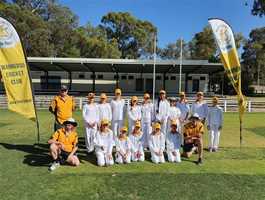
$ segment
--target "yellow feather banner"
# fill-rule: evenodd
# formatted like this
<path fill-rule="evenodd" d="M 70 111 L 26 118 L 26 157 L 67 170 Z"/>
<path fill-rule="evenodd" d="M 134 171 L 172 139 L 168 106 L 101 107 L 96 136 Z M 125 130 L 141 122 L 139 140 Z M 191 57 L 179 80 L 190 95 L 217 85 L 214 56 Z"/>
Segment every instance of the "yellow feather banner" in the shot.
<path fill-rule="evenodd" d="M 241 88 L 241 69 L 240 62 L 238 56 L 234 38 L 233 32 L 230 26 L 224 21 L 223 20 L 214 18 L 215 19 L 209 19 L 208 21 L 211 27 L 218 47 L 220 51 L 220 54 L 221 60 L 224 66 L 225 72 L 227 75 L 237 94 L 238 102 L 239 113 L 240 125 L 240 145 L 242 142 L 242 120 L 246 107 L 246 102 L 242 93 Z"/>

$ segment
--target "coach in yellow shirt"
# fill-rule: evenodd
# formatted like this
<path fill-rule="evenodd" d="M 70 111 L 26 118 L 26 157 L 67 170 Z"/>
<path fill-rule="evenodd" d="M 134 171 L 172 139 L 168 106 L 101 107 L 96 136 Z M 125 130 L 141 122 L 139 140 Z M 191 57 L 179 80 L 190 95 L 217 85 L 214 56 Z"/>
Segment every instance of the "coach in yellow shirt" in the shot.
<path fill-rule="evenodd" d="M 63 122 L 67 120 L 68 118 L 72 118 L 72 114 L 75 108 L 75 103 L 73 97 L 68 95 L 68 90 L 67 86 L 63 85 L 62 86 L 57 96 L 55 96 L 50 105 L 49 110 L 55 116 L 54 131 L 58 130 L 58 129 L 63 127 Z"/>
<path fill-rule="evenodd" d="M 57 130 L 48 141 L 48 144 L 50 144 L 50 153 L 53 159 L 53 163 L 52 164 L 49 168 L 50 172 L 54 170 L 62 164 L 67 163 L 73 166 L 78 166 L 80 163 L 78 158 L 76 154 L 77 149 L 78 137 L 76 130 L 77 122 L 72 118 L 70 118 L 63 122 L 64 127 Z"/>
<path fill-rule="evenodd" d="M 189 118 L 190 122 L 187 123 L 184 127 L 183 133 L 184 137 L 183 155 L 186 157 L 190 157 L 194 151 L 198 151 L 198 155 L 199 157 L 197 163 L 198 165 L 202 164 L 203 144 L 202 135 L 204 132 L 204 127 L 202 123 L 199 118 L 199 114 L 195 113 Z"/>

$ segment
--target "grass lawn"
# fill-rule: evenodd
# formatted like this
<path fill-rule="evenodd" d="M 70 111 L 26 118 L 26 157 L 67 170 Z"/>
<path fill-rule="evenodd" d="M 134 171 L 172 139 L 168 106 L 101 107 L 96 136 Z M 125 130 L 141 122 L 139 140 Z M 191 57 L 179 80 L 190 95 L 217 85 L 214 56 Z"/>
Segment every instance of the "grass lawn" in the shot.
<path fill-rule="evenodd" d="M 219 152 L 215 153 L 204 152 L 204 163 L 201 167 L 194 164 L 197 159 L 197 154 L 189 160 L 184 159 L 180 165 L 168 163 L 156 165 L 151 163 L 149 159 L 142 163 L 133 163 L 129 165 L 116 165 L 106 168 L 97 167 L 94 155 L 86 156 L 84 149 L 83 129 L 80 111 L 76 113 L 74 117 L 81 123 L 78 129 L 80 137 L 80 147 L 79 156 L 82 164 L 77 168 L 62 166 L 52 173 L 48 172 L 49 159 L 47 141 L 52 132 L 53 120 L 52 116 L 46 111 L 38 111 L 41 131 L 41 144 L 33 145 L 36 141 L 36 129 L 34 123 L 18 115 L 1 109 L 0 114 L 0 200 L 15 199 L 23 200 L 50 199 L 62 199 L 66 200 L 85 199 L 169 199 L 230 199 L 255 199 L 265 200 L 265 113 L 246 113 L 244 121 L 244 142 L 242 148 L 239 147 L 239 126 L 237 113 L 225 113 L 224 128 L 221 135 L 221 148 Z M 207 146 L 207 133 L 204 142 Z"/>

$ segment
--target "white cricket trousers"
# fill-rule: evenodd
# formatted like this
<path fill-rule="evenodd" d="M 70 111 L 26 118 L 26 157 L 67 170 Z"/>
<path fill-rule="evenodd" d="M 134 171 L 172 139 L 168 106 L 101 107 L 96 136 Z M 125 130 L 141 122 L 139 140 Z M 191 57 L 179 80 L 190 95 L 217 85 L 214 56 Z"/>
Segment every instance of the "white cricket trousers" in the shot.
<path fill-rule="evenodd" d="M 134 162 L 141 161 L 141 162 L 145 160 L 145 158 L 144 151 L 140 151 L 142 155 L 141 156 L 137 158 L 135 155 L 136 152 L 132 152 L 132 155 L 131 155 L 133 163 Z"/>
<path fill-rule="evenodd" d="M 85 127 L 85 139 L 86 147 L 88 152 L 92 152 L 94 149 L 94 141 L 95 135 L 97 131 L 97 127 L 96 126 L 93 128 L 89 127 Z"/>
<path fill-rule="evenodd" d="M 164 153 L 162 156 L 158 156 L 153 152 L 151 150 L 151 158 L 152 162 L 156 164 L 161 163 L 165 163 Z"/>
<path fill-rule="evenodd" d="M 210 125 L 209 136 L 209 148 L 213 148 L 217 149 L 219 145 L 219 143 L 220 131 L 218 130 L 219 126 L 217 125 Z"/>
<path fill-rule="evenodd" d="M 142 127 L 143 137 L 142 135 L 143 143 L 143 147 L 146 148 L 148 147 L 148 144 L 149 136 L 152 131 L 151 122 L 150 123 L 148 122 L 144 122 L 143 124 L 142 122 Z"/>
<path fill-rule="evenodd" d="M 101 152 L 96 152 L 97 162 L 98 166 L 109 166 L 114 164 L 113 157 L 111 158 L 113 159 L 109 159 L 107 155 L 104 154 L 106 153 L 99 151 Z"/>
<path fill-rule="evenodd" d="M 177 149 L 175 150 L 176 156 L 173 155 L 172 151 L 167 151 L 168 161 L 171 162 L 181 162 L 181 158 L 179 149 Z"/>
<path fill-rule="evenodd" d="M 120 164 L 127 163 L 131 163 L 131 153 L 129 152 L 127 157 L 125 158 L 127 159 L 123 159 L 123 157 L 117 152 L 116 151 L 115 158 L 116 163 Z"/>
<path fill-rule="evenodd" d="M 114 138 L 118 136 L 121 128 L 122 128 L 123 124 L 123 120 L 113 120 L 112 123 L 112 129 Z"/>

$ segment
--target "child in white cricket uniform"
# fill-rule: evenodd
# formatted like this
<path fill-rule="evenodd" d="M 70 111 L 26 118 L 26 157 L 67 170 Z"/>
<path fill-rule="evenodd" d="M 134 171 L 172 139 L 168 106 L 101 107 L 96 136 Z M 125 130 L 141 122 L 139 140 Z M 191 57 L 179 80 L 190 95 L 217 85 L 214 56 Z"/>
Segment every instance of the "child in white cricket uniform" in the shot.
<path fill-rule="evenodd" d="M 112 112 L 110 104 L 107 101 L 107 95 L 105 93 L 101 93 L 100 98 L 100 103 L 98 104 L 99 112 L 99 119 L 100 121 L 104 119 L 107 119 L 110 123 L 112 120 Z"/>
<path fill-rule="evenodd" d="M 180 151 L 181 146 L 182 142 L 182 138 L 181 134 L 177 129 L 178 124 L 177 121 L 172 121 L 171 124 L 171 129 L 168 133 L 166 137 L 166 144 L 168 160 L 170 162 L 177 162 L 177 163 L 181 162 Z"/>
<path fill-rule="evenodd" d="M 144 147 L 143 142 L 144 144 L 143 135 L 143 134 L 141 130 L 141 123 L 138 121 L 137 121 L 134 128 L 132 132 L 129 136 L 129 137 L 132 147 L 131 151 L 132 159 L 133 162 L 138 161 L 144 161 L 145 159 L 144 151 Z"/>
<path fill-rule="evenodd" d="M 149 141 L 149 147 L 151 154 L 151 158 L 152 162 L 156 163 L 156 164 L 160 163 L 164 163 L 165 161 L 164 155 L 163 152 L 165 149 L 165 134 L 161 132 L 161 126 L 158 122 L 154 124 L 154 129 L 150 136 Z"/>
<path fill-rule="evenodd" d="M 128 114 L 128 129 L 130 134 L 133 129 L 134 129 L 134 124 L 135 126 L 136 121 L 141 121 L 141 106 L 137 105 L 138 101 L 138 100 L 137 96 L 132 96 L 130 103 L 128 106 L 127 112 Z"/>
<path fill-rule="evenodd" d="M 95 94 L 93 93 L 89 93 L 88 96 L 88 101 L 86 105 L 84 105 L 82 113 L 83 115 L 84 124 L 85 128 L 85 139 L 86 147 L 88 152 L 92 152 L 94 149 L 94 143 L 93 143 L 95 135 L 96 134 L 99 121 L 99 111 L 98 107 L 94 101 L 94 98 Z"/>
<path fill-rule="evenodd" d="M 179 127 L 181 134 L 182 132 L 183 127 L 187 121 L 189 116 L 190 108 L 184 92 L 180 92 L 180 98 L 176 105 L 180 110 L 181 114 L 179 119 L 180 121 L 180 127 Z"/>
<path fill-rule="evenodd" d="M 121 129 L 123 125 L 123 121 L 125 116 L 125 100 L 121 98 L 121 91 L 118 87 L 115 91 L 115 98 L 111 101 L 112 117 L 112 130 L 115 138 L 116 136 L 117 138 L 120 129 Z"/>
<path fill-rule="evenodd" d="M 150 95 L 147 93 L 144 94 L 144 99 L 141 107 L 142 117 L 142 122 L 143 142 L 144 148 L 147 148 L 148 146 L 148 138 L 152 131 L 152 122 L 154 118 L 154 110 L 153 103 L 151 103 L 150 99 Z"/>
<path fill-rule="evenodd" d="M 100 166 L 106 166 L 113 165 L 114 163 L 112 153 L 113 146 L 114 142 L 113 139 L 113 135 L 112 130 L 108 128 L 109 124 L 109 121 L 107 120 L 102 120 L 101 122 L 100 129 L 96 134 L 94 141 L 96 157 L 97 157 L 97 164 Z"/>
<path fill-rule="evenodd" d="M 209 132 L 209 151 L 212 152 L 212 151 L 214 152 L 218 150 L 219 142 L 220 132 L 222 128 L 223 120 L 223 111 L 222 109 L 218 104 L 219 99 L 217 97 L 213 97 L 212 103 L 213 103 L 212 107 L 209 108 L 209 110 L 207 118 L 207 128 Z"/>
<path fill-rule="evenodd" d="M 116 150 L 115 159 L 116 163 L 120 164 L 124 164 L 132 162 L 131 161 L 131 149 L 132 149 L 130 140 L 129 139 L 127 136 L 127 131 L 128 131 L 127 127 L 123 127 L 120 131 L 120 133 L 118 137 L 117 137 L 115 142 L 116 144 Z"/>
<path fill-rule="evenodd" d="M 181 113 L 180 109 L 177 107 L 176 106 L 177 99 L 173 97 L 171 98 L 170 99 L 170 105 L 168 118 L 167 123 L 167 131 L 168 133 L 171 129 L 171 125 L 172 121 L 176 121 L 177 125 L 178 128 L 180 123 L 179 120 Z"/>
<path fill-rule="evenodd" d="M 158 101 L 157 101 L 155 106 L 156 114 L 156 121 L 160 123 L 161 125 L 161 132 L 164 134 L 168 133 L 167 132 L 167 123 L 169 112 L 170 105 L 166 98 L 166 91 L 164 90 L 160 90 L 160 95 Z"/>
<path fill-rule="evenodd" d="M 197 97 L 196 101 L 192 104 L 191 111 L 191 115 L 194 115 L 196 112 L 199 116 L 199 118 L 203 124 L 205 123 L 208 113 L 208 106 L 206 102 L 204 100 L 203 96 L 203 92 L 198 92 L 196 96 Z"/>

